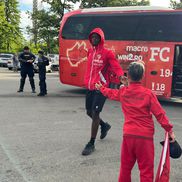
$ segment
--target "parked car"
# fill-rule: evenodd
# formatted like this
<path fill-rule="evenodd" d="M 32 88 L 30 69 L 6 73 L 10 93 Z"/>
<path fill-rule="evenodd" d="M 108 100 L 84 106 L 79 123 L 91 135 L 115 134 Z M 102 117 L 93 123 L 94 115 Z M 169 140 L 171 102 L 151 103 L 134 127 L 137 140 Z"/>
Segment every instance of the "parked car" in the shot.
<path fill-rule="evenodd" d="M 13 69 L 13 59 L 11 60 L 9 60 L 7 64 L 8 69 L 11 70 Z M 20 65 L 20 61 L 18 64 L 18 70 L 22 69 L 21 68 Z"/>
<path fill-rule="evenodd" d="M 52 71 L 58 71 L 59 69 L 59 55 L 57 54 L 47 54 L 48 58 L 50 58 L 52 64 L 51 67 Z"/>
<path fill-rule="evenodd" d="M 8 61 L 12 61 L 13 59 L 13 54 L 3 53 L 1 53 L 0 56 L 0 66 L 3 67 L 7 67 L 8 63 Z"/>
<path fill-rule="evenodd" d="M 59 71 L 59 60 L 57 61 L 52 62 L 52 63 L 51 67 L 52 71 Z"/>
<path fill-rule="evenodd" d="M 36 59 L 33 64 L 35 74 L 36 73 L 40 72 L 39 71 L 38 64 L 37 66 L 38 61 L 38 57 L 36 54 Z M 46 67 L 46 72 L 51 73 L 52 71 L 51 67 L 52 65 L 51 61 L 49 61 L 49 65 L 47 66 Z"/>

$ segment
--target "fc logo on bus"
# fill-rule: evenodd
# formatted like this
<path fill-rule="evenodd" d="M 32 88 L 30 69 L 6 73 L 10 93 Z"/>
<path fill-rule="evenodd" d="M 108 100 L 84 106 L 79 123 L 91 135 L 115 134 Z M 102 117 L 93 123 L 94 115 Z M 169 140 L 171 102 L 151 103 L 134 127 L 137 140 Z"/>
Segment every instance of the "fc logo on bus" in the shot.
<path fill-rule="evenodd" d="M 168 55 L 170 52 L 170 48 L 168 47 L 162 47 L 164 48 L 156 47 L 152 47 L 150 48 L 151 52 L 151 56 L 150 61 L 155 61 L 156 56 L 160 56 L 159 57 L 162 62 L 169 62 L 170 57 Z"/>
<path fill-rule="evenodd" d="M 86 46 L 86 43 L 84 42 L 78 43 L 80 42 L 76 42 L 73 46 L 73 47 L 67 49 L 66 51 L 67 57 L 69 62 L 72 67 L 76 67 L 81 63 L 87 60 L 87 54 L 88 50 Z"/>

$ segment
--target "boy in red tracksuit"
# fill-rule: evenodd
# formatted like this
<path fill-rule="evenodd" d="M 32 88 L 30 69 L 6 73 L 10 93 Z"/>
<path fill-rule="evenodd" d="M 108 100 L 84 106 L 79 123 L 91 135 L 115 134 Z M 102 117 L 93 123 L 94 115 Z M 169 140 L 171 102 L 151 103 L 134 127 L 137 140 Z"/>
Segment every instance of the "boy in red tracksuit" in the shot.
<path fill-rule="evenodd" d="M 96 83 L 96 88 L 101 91 L 102 94 L 110 99 L 120 101 L 125 120 L 123 128 L 123 139 L 121 151 L 121 165 L 120 169 L 119 182 L 131 182 L 131 171 L 136 161 L 137 161 L 139 167 L 140 173 L 140 182 L 153 182 L 154 160 L 154 146 L 153 142 L 154 128 L 154 123 L 152 117 L 152 113 L 156 118 L 157 120 L 166 131 L 169 132 L 169 136 L 174 142 L 175 138 L 172 128 L 172 124 L 170 124 L 168 119 L 165 113 L 157 99 L 156 95 L 152 93 L 152 91 L 142 86 L 140 82 L 143 76 L 144 72 L 144 65 L 138 62 L 134 62 L 129 65 L 128 76 L 129 86 L 125 86 L 119 89 L 120 90 L 115 89 L 115 90 L 104 87 L 101 83 Z M 126 80 L 122 82 L 126 82 Z"/>
<path fill-rule="evenodd" d="M 86 106 L 87 114 L 92 120 L 91 136 L 90 140 L 82 152 L 82 155 L 88 155 L 92 153 L 94 151 L 95 147 L 95 141 L 99 125 L 101 126 L 101 132 L 100 139 L 104 139 L 106 137 L 107 133 L 111 127 L 108 123 L 104 122 L 100 117 L 100 112 L 101 112 L 105 102 L 106 98 L 100 91 L 96 90 L 95 85 L 97 82 L 102 81 L 103 84 L 107 87 L 108 87 L 110 83 L 109 79 L 110 70 L 112 69 L 119 79 L 123 76 L 123 72 L 121 67 L 119 63 L 116 59 L 112 51 L 105 48 L 104 46 L 104 42 L 105 40 L 103 31 L 99 28 L 95 28 L 90 34 L 89 36 L 89 40 L 92 46 L 93 47 L 89 49 L 87 57 L 88 59 L 87 65 L 87 69 L 85 75 L 85 85 L 88 90 L 86 96 Z"/>

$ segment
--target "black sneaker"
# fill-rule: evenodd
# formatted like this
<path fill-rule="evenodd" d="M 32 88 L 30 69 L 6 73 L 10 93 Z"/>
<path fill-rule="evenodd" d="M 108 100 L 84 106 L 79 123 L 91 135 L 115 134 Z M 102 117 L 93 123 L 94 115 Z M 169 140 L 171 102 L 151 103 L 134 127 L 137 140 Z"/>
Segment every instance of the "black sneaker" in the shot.
<path fill-rule="evenodd" d="M 100 139 L 104 139 L 107 135 L 108 131 L 111 129 L 111 125 L 110 125 L 107 123 L 106 122 L 104 126 L 101 126 L 101 132 Z"/>
<path fill-rule="evenodd" d="M 32 93 L 36 93 L 36 91 L 34 90 L 32 90 Z"/>
<path fill-rule="evenodd" d="M 45 94 L 41 93 L 40 93 L 36 96 L 45 96 Z"/>
<path fill-rule="evenodd" d="M 19 93 L 24 91 L 20 89 L 17 91 Z"/>
<path fill-rule="evenodd" d="M 89 155 L 93 152 L 94 152 L 95 148 L 94 144 L 92 144 L 89 142 L 85 147 L 83 151 L 82 150 L 82 155 L 86 155 L 84 156 Z"/>

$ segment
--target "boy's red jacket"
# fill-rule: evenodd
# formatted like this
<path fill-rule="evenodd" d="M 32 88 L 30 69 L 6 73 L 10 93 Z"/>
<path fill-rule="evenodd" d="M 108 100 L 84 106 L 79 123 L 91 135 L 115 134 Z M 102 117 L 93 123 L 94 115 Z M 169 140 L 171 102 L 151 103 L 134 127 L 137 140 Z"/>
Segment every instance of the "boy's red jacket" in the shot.
<path fill-rule="evenodd" d="M 113 100 L 116 100 L 121 102 L 121 106 L 124 114 L 124 120 L 125 118 L 123 130 L 124 135 L 126 134 L 133 135 L 149 137 L 153 137 L 154 133 L 154 123 L 152 117 L 152 113 L 156 118 L 157 120 L 166 131 L 172 131 L 172 124 L 170 124 L 165 112 L 158 101 L 156 96 L 151 90 L 146 88 L 142 86 L 140 82 L 134 82 L 129 85 L 130 86 L 120 88 L 119 90 L 115 89 L 111 89 L 103 87 L 100 90 L 104 96 L 105 96 Z"/>
<path fill-rule="evenodd" d="M 90 90 L 95 90 L 95 83 L 98 83 L 100 80 L 107 88 L 109 85 L 110 80 L 109 78 L 110 70 L 112 69 L 115 74 L 119 77 L 119 76 L 123 76 L 123 72 L 121 67 L 119 63 L 116 59 L 115 56 L 112 51 L 105 48 L 104 47 L 104 42 L 105 40 L 103 31 L 99 28 L 96 28 L 90 33 L 89 38 L 90 42 L 91 40 L 91 35 L 94 33 L 96 33 L 100 35 L 101 37 L 101 41 L 99 45 L 90 49 L 89 49 L 87 57 L 88 58 L 87 67 L 84 80 L 86 88 L 87 88 Z"/>

